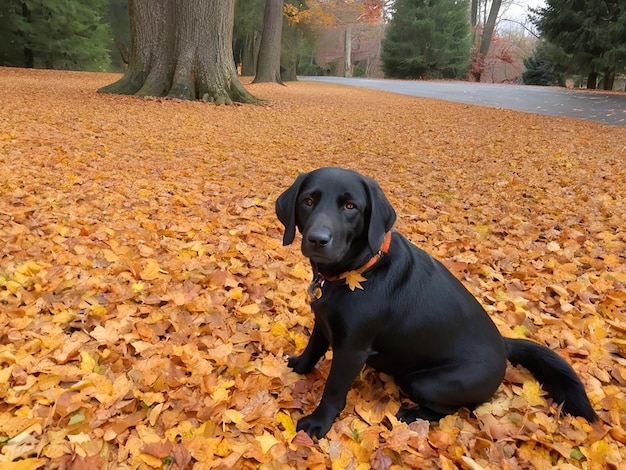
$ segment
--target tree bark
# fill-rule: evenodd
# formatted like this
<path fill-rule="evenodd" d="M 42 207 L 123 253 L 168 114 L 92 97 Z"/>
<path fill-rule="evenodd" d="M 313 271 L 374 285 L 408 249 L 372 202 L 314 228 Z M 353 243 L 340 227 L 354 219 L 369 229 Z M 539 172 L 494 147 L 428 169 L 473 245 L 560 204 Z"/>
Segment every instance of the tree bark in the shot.
<path fill-rule="evenodd" d="M 252 31 L 247 33 L 241 59 L 242 68 L 241 73 L 244 76 L 254 76 L 256 73 L 256 66 L 259 49 L 259 43 L 258 32 Z"/>
<path fill-rule="evenodd" d="M 344 77 L 348 78 L 352 77 L 352 64 L 351 60 L 352 50 L 351 44 L 352 32 L 351 24 L 347 23 L 345 28 L 344 45 Z"/>
<path fill-rule="evenodd" d="M 489 14 L 483 31 L 479 52 L 484 58 L 488 54 L 491 43 L 491 41 L 495 27 L 497 18 L 503 0 L 493 0 L 491 6 Z"/>
<path fill-rule="evenodd" d="M 476 55 L 473 59 L 474 66 L 472 72 L 475 80 L 480 82 L 483 71 L 485 59 L 489 51 L 493 34 L 500 8 L 501 8 L 502 0 L 493 0 L 491 6 L 489 13 L 483 29 L 479 47 Z M 477 2 L 472 2 L 471 9 L 471 21 L 476 21 L 475 14 L 477 15 L 477 11 L 475 12 L 473 8 L 477 8 Z"/>
<path fill-rule="evenodd" d="M 478 0 L 471 0 L 470 11 L 470 24 L 471 28 L 475 28 L 478 24 Z"/>
<path fill-rule="evenodd" d="M 598 76 L 597 72 L 592 72 L 588 74 L 587 83 L 587 89 L 596 89 L 597 85 L 597 76 Z"/>
<path fill-rule="evenodd" d="M 608 70 L 604 72 L 602 81 L 603 83 L 603 89 L 609 91 L 613 90 L 614 84 L 615 73 Z"/>
<path fill-rule="evenodd" d="M 164 96 L 183 99 L 201 99 L 222 104 L 231 104 L 235 102 L 254 102 L 259 101 L 244 89 L 238 79 L 233 58 L 232 43 L 234 0 L 202 0 L 193 2 L 186 0 L 129 0 L 129 10 L 131 45 L 129 69 L 119 81 L 101 88 L 99 92 L 151 96 Z"/>
<path fill-rule="evenodd" d="M 257 68 L 254 83 L 272 82 L 282 84 L 280 69 L 281 42 L 283 22 L 283 0 L 266 0 L 264 15 L 263 29 L 257 63 Z"/>

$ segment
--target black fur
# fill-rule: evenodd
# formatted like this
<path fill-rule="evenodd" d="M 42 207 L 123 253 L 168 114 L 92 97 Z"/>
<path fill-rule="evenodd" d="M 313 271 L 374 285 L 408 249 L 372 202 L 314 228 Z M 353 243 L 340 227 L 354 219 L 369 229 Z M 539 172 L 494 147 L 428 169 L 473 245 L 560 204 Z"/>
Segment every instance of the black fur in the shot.
<path fill-rule="evenodd" d="M 298 422 L 298 427 L 311 436 L 323 437 L 345 405 L 347 393 L 365 363 L 392 376 L 403 392 L 419 406 L 399 412 L 399 418 L 406 420 L 420 418 L 435 420 L 462 407 L 473 408 L 491 398 L 504 377 L 507 359 L 530 370 L 556 402 L 563 403 L 563 410 L 591 421 L 597 419 L 580 381 L 566 361 L 548 348 L 526 340 L 503 339 L 482 306 L 443 265 L 395 231 L 388 253 L 363 274 L 362 289 L 351 291 L 343 280 L 324 281 L 321 298 L 312 301 L 315 323 L 308 345 L 301 355 L 289 358 L 288 365 L 301 374 L 310 372 L 329 347 L 333 349 L 331 369 L 319 407 Z M 377 183 L 353 171 L 336 168 L 323 168 L 301 175 L 276 201 L 276 214 L 285 227 L 284 245 L 292 243 L 297 229 L 302 233 L 302 251 L 311 261 L 315 277 L 320 273 L 327 278 L 364 266 L 380 248 L 386 233 L 394 225 L 396 214 Z"/>

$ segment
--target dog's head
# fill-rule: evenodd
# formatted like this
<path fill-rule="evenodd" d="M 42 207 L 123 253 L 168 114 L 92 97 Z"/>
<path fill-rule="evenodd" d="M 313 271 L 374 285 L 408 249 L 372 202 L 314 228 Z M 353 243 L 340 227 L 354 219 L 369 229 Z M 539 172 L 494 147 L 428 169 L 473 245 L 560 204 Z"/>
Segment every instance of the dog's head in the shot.
<path fill-rule="evenodd" d="M 296 228 L 302 233 L 302 253 L 314 262 L 321 265 L 337 265 L 362 255 L 366 252 L 370 257 L 380 249 L 385 233 L 390 230 L 396 220 L 396 213 L 376 182 L 354 171 L 337 168 L 321 168 L 309 173 L 300 174 L 292 185 L 276 200 L 276 214 L 285 227 L 283 245 L 291 244 L 294 240 Z"/>

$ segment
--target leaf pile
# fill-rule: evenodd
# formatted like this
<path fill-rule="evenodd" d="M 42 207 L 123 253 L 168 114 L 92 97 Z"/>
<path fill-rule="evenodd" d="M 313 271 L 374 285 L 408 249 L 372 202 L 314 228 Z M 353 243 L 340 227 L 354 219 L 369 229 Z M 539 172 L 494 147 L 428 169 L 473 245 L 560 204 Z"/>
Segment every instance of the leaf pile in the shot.
<path fill-rule="evenodd" d="M 292 468 L 466 468 L 623 468 L 626 457 L 626 289 L 625 128 L 311 83 L 290 83 L 288 87 L 248 85 L 253 94 L 268 100 L 264 105 L 221 107 L 200 103 L 95 94 L 97 88 L 116 79 L 113 75 L 0 68 L 0 467 L 9 469 Z M 326 359 L 307 377 L 289 371 L 285 358 L 303 348 L 313 325 L 306 290 L 311 273 L 297 246 L 281 247 L 281 228 L 273 213 L 274 200 L 300 172 L 327 165 L 350 167 L 378 180 L 399 214 L 397 229 L 447 264 L 487 308 L 503 334 L 540 340 L 566 357 L 581 376 L 603 425 L 592 428 L 583 420 L 561 415 L 525 370 L 510 368 L 496 396 L 472 416 L 464 410 L 433 425 L 420 421 L 407 425 L 394 419 L 402 399 L 391 378 L 366 367 L 348 395 L 348 404 L 327 436 L 314 442 L 294 429 L 298 418 L 314 409 L 330 367 Z"/>

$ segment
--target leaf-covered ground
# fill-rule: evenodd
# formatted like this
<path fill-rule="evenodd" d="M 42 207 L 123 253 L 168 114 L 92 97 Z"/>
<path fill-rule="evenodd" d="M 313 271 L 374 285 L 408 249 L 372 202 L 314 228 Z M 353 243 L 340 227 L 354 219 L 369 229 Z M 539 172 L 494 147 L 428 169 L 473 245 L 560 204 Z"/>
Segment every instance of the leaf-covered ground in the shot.
<path fill-rule="evenodd" d="M 113 75 L 0 69 L 0 468 L 4 469 L 61 468 L 88 469 L 181 468 L 422 468 L 463 469 L 625 468 L 626 414 L 626 129 L 585 122 L 455 104 L 321 84 L 249 85 L 251 92 L 268 100 L 265 105 L 220 107 L 209 104 L 95 94 L 95 89 L 116 79 Z M 281 229 L 273 210 L 274 201 L 299 172 L 326 165 L 348 166 L 378 180 L 399 213 L 397 228 L 445 263 L 483 303 L 504 335 L 529 337 L 552 347 L 574 364 L 603 423 L 593 429 L 583 420 L 561 416 L 525 371 L 511 368 L 495 397 L 472 416 L 463 411 L 436 424 L 396 422 L 394 415 L 402 399 L 391 379 L 366 367 L 349 394 L 348 405 L 326 437 L 314 442 L 295 430 L 296 419 L 316 407 L 329 367 L 330 354 L 309 377 L 288 371 L 285 358 L 304 347 L 313 322 L 305 293 L 310 271 L 297 246 L 281 247 Z"/>

